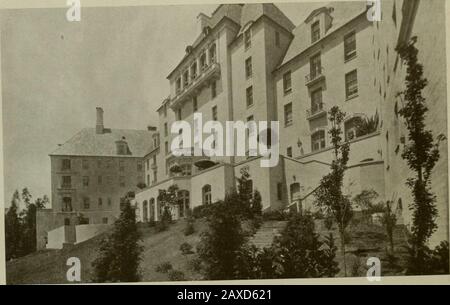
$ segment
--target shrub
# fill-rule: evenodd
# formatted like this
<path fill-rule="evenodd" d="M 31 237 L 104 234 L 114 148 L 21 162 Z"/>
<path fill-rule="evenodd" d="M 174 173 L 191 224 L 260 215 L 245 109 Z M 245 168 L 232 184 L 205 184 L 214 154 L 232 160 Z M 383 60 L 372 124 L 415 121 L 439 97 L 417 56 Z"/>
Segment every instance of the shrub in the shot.
<path fill-rule="evenodd" d="M 163 262 L 156 266 L 155 271 L 161 273 L 167 273 L 171 270 L 173 269 L 172 264 L 170 262 L 166 261 L 167 262 Z"/>
<path fill-rule="evenodd" d="M 193 271 L 198 272 L 202 271 L 201 270 L 202 265 L 201 267 L 202 262 L 201 259 L 197 258 L 194 258 L 188 261 L 188 268 Z"/>
<path fill-rule="evenodd" d="M 201 205 L 194 208 L 193 208 L 192 212 L 192 216 L 197 219 L 207 217 L 211 212 L 212 207 L 213 209 L 214 204 L 209 204 L 211 205 Z"/>
<path fill-rule="evenodd" d="M 289 215 L 288 214 L 283 212 L 284 211 L 276 210 L 272 210 L 274 211 L 269 211 L 265 212 L 262 214 L 263 220 L 270 221 L 283 221 L 288 219 L 289 217 Z"/>
<path fill-rule="evenodd" d="M 194 253 L 192 250 L 192 245 L 186 242 L 184 242 L 184 243 L 180 245 L 180 250 L 184 256 L 185 255 L 186 255 Z"/>
<path fill-rule="evenodd" d="M 172 281 L 182 281 L 186 280 L 185 276 L 183 272 L 178 270 L 170 270 L 168 274 L 169 280 Z"/>

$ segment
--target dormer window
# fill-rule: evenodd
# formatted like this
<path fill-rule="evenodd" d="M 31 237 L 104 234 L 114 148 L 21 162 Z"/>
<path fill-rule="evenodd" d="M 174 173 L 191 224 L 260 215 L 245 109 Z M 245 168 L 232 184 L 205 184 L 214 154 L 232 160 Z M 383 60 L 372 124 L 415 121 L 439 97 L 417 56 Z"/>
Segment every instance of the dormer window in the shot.
<path fill-rule="evenodd" d="M 318 20 L 311 25 L 311 42 L 313 43 L 319 40 L 320 38 L 320 23 Z"/>

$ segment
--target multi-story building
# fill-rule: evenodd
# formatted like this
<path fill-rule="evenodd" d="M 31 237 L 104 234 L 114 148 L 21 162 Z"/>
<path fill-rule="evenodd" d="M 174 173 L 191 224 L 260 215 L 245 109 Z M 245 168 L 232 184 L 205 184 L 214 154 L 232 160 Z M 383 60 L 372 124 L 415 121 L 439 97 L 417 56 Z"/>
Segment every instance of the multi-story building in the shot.
<path fill-rule="evenodd" d="M 82 224 L 111 224 L 119 215 L 124 199 L 129 192 L 134 192 L 145 185 L 143 157 L 153 149 L 153 141 L 152 137 L 157 128 L 151 127 L 146 130 L 130 130 L 105 128 L 103 122 L 103 108 L 97 108 L 97 119 L 95 128 L 86 128 L 82 130 L 50 154 L 51 166 L 51 195 L 52 209 L 39 211 L 37 239 L 39 248 L 45 247 L 45 239 L 48 232 L 63 226 L 70 226 Z"/>
<path fill-rule="evenodd" d="M 161 212 L 157 193 L 175 183 L 179 188 L 183 203 L 172 211 L 175 217 L 183 217 L 187 209 L 219 200 L 236 187 L 236 178 L 243 168 L 250 173 L 252 187 L 260 192 L 264 209 L 311 208 L 314 191 L 323 175 L 329 172 L 332 155 L 327 114 L 331 107 L 338 106 L 345 112 L 344 135 L 350 146 L 350 158 L 344 187 L 347 193 L 355 195 L 366 189 L 373 189 L 380 195 L 379 200 L 390 200 L 396 203 L 394 207 L 399 219 L 408 225 L 412 222 L 407 206 L 411 199 L 410 192 L 404 184 L 409 171 L 399 152 L 405 142 L 405 129 L 398 120 L 396 94 L 404 82 L 405 70 L 394 48 L 399 44 L 406 41 L 415 33 L 424 39 L 420 43 L 427 75 L 432 84 L 426 93 L 430 99 L 430 114 L 427 120 L 434 132 L 446 134 L 446 110 L 444 27 L 444 1 L 438 0 L 427 1 L 437 16 L 430 22 L 424 4 L 417 1 L 390 0 L 381 2 L 382 21 L 369 21 L 367 2 L 334 2 L 311 12 L 304 22 L 296 27 L 274 4 L 236 4 L 220 5 L 209 17 L 202 13 L 198 17 L 198 36 L 192 45 L 186 47 L 186 55 L 169 74 L 170 94 L 158 109 L 159 119 L 159 133 L 154 135 L 154 149 L 144 157 L 146 188 L 135 195 L 141 221 L 158 220 Z M 194 113 L 201 113 L 204 121 L 212 120 L 223 124 L 227 121 L 280 121 L 278 137 L 280 156 L 277 166 L 265 168 L 260 166 L 261 157 L 237 156 L 176 156 L 171 151 L 172 140 L 179 132 L 171 133 L 172 123 L 181 120 L 194 124 Z M 437 194 L 439 211 L 437 239 L 448 239 L 447 148 L 442 146 L 440 162 L 432 174 L 436 177 L 433 187 Z M 358 127 L 364 121 L 371 122 L 365 130 Z M 430 32 L 441 33 L 441 37 L 429 36 Z M 437 51 L 430 45 L 442 45 Z"/>

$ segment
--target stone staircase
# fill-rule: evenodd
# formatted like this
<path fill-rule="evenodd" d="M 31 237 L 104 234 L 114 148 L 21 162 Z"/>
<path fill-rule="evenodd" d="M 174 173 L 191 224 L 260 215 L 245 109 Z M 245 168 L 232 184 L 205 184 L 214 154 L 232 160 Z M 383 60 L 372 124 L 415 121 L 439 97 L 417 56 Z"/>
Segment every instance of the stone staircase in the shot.
<path fill-rule="evenodd" d="M 279 236 L 286 225 L 288 221 L 267 221 L 262 223 L 261 227 L 258 230 L 250 239 L 250 243 L 261 249 L 266 247 L 270 247 L 275 237 Z"/>

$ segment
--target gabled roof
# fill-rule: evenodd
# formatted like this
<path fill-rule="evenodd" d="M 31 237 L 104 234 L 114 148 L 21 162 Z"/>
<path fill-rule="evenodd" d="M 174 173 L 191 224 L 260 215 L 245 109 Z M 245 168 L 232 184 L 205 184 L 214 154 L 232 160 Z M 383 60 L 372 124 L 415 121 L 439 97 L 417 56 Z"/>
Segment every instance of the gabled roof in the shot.
<path fill-rule="evenodd" d="M 347 1 L 343 2 L 338 1 L 332 2 L 326 6 L 313 11 L 307 19 L 311 16 L 332 7 L 334 10 L 331 14 L 332 20 L 332 24 L 324 37 L 326 37 L 347 23 L 347 22 L 363 13 L 367 10 L 367 5 L 365 1 Z M 279 67 L 282 66 L 291 60 L 311 46 L 311 38 L 310 29 L 305 21 L 294 29 L 293 32 L 294 37 L 286 53 L 282 62 Z"/>
<path fill-rule="evenodd" d="M 116 156 L 125 157 L 143 157 L 153 149 L 152 140 L 152 135 L 156 131 L 121 129 L 108 129 L 106 128 L 103 134 L 97 134 L 95 128 L 84 128 L 74 136 L 50 154 L 50 156 L 58 155 L 83 156 L 107 156 L 112 157 Z M 126 155 L 118 155 L 116 149 L 116 142 L 123 139 L 127 142 L 130 154 Z"/>

